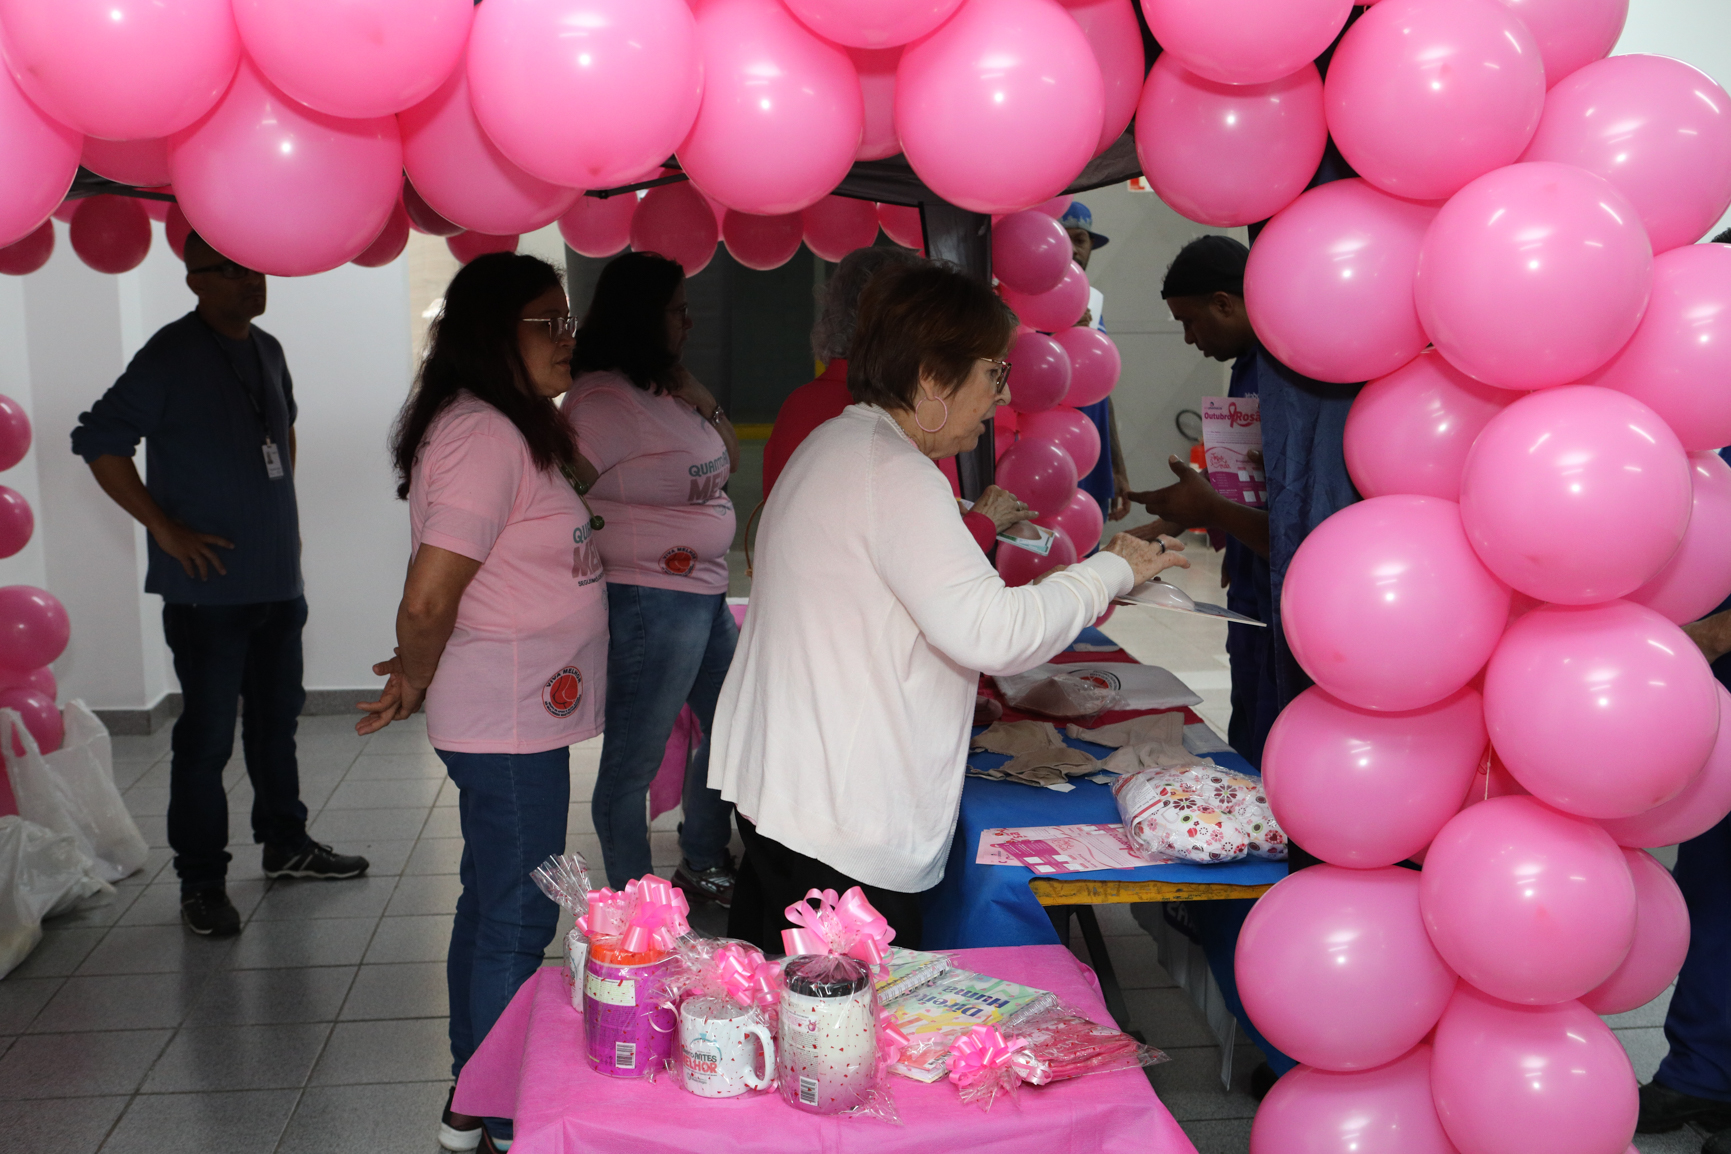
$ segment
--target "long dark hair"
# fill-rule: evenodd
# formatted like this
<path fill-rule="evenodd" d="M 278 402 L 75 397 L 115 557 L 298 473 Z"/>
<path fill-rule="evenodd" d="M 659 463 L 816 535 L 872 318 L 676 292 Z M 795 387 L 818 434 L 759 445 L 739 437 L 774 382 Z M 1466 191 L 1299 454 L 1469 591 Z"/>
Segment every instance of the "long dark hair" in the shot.
<path fill-rule="evenodd" d="M 685 276 L 679 263 L 649 252 L 629 252 L 614 259 L 604 267 L 598 279 L 592 302 L 577 334 L 573 372 L 616 371 L 626 376 L 636 387 L 659 395 L 674 389 L 672 370 L 679 363 L 666 338 L 666 313 L 672 298 Z"/>
<path fill-rule="evenodd" d="M 457 273 L 448 286 L 442 310 L 431 326 L 429 351 L 412 390 L 397 418 L 390 446 L 399 482 L 398 499 L 407 499 L 414 462 L 431 424 L 461 391 L 467 390 L 508 417 L 524 438 L 536 468 L 574 468 L 576 453 L 571 432 L 552 401 L 533 392 L 520 351 L 520 316 L 524 307 L 548 290 L 562 285 L 558 272 L 548 263 L 535 257 L 513 253 L 491 253 L 476 258 Z"/>

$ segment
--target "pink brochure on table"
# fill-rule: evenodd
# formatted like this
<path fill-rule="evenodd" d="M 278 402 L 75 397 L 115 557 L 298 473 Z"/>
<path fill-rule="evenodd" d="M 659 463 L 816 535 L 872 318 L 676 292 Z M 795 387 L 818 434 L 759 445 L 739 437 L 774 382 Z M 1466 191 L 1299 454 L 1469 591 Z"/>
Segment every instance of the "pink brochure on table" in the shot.
<path fill-rule="evenodd" d="M 1264 507 L 1268 501 L 1264 471 L 1248 459 L 1251 450 L 1261 453 L 1262 441 L 1258 398 L 1208 398 L 1203 399 L 1203 440 L 1208 478 L 1216 490 L 1231 500 L 1252 507 Z"/>
<path fill-rule="evenodd" d="M 977 864 L 1025 866 L 1037 874 L 1048 875 L 1134 868 L 1171 862 L 1171 858 L 1146 855 L 1128 841 L 1121 823 L 1045 827 L 1032 827 L 988 829 L 982 832 L 976 858 Z"/>

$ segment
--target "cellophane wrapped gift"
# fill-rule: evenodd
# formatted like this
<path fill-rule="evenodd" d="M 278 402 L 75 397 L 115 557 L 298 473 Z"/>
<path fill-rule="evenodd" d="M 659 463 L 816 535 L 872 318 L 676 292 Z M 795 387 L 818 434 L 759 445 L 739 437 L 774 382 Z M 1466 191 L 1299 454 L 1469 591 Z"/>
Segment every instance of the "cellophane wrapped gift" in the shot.
<path fill-rule="evenodd" d="M 1009 1062 L 1023 1081 L 1036 1086 L 1080 1076 L 1149 1066 L 1170 1060 L 1164 1052 L 1140 1042 L 1112 1026 L 1102 1026 L 1069 1007 L 1058 1006 L 1029 1018 L 1016 1029 L 1015 1040 L 1025 1043 L 1010 1055 Z"/>
<path fill-rule="evenodd" d="M 855 886 L 839 896 L 832 890 L 809 890 L 807 898 L 788 907 L 785 914 L 796 928 L 783 931 L 783 944 L 790 956 L 784 966 L 777 1053 L 779 1089 L 784 1102 L 805 1112 L 832 1115 L 866 1115 L 899 1122 L 888 1083 L 888 1066 L 906 1039 L 882 1011 L 877 998 L 874 978 L 881 975 L 894 931 Z"/>
<path fill-rule="evenodd" d="M 1120 699 L 1115 691 L 1070 674 L 1029 673 L 998 676 L 994 679 L 1008 706 L 1015 710 L 1062 718 L 1094 716 L 1118 706 Z"/>
<path fill-rule="evenodd" d="M 599 1073 L 615 1077 L 651 1077 L 665 1069 L 674 1051 L 678 1022 L 673 979 L 676 968 L 672 953 L 680 938 L 689 933 L 687 898 L 664 879 L 651 875 L 629 882 L 623 892 L 603 888 L 590 893 L 588 911 L 576 924 L 590 944 L 583 980 L 586 1058 Z"/>
<path fill-rule="evenodd" d="M 545 895 L 580 919 L 588 910 L 590 887 L 589 871 L 585 859 L 578 853 L 550 857 L 531 872 L 531 878 Z M 582 986 L 588 954 L 588 940 L 575 925 L 565 938 L 566 979 L 574 1008 L 582 1010 Z"/>
<path fill-rule="evenodd" d="M 1213 766 L 1185 766 L 1147 769 L 1120 777 L 1112 787 L 1128 838 L 1146 852 L 1197 863 L 1226 862 L 1252 856 L 1283 860 L 1287 854 L 1287 839 L 1274 820 L 1259 779 Z"/>
<path fill-rule="evenodd" d="M 995 1026 L 984 1025 L 972 1028 L 955 1040 L 946 1058 L 949 1080 L 957 1086 L 961 1101 L 966 1104 L 976 1104 L 988 1111 L 1000 1095 L 1014 1097 L 1022 1079 L 1011 1063 L 1015 1053 L 1027 1046 L 1023 1039 L 1006 1039 Z"/>
<path fill-rule="evenodd" d="M 677 945 L 673 990 L 680 1012 L 680 1042 L 673 1059 L 683 1087 L 700 1097 L 731 1098 L 774 1087 L 776 1071 L 776 1035 L 783 984 L 781 967 L 749 943 L 687 934 Z"/>

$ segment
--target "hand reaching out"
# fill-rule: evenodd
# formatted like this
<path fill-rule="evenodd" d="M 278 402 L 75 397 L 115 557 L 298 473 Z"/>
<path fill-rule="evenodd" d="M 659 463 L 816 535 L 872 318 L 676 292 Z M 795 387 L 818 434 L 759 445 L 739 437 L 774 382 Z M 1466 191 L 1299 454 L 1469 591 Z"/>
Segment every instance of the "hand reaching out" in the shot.
<path fill-rule="evenodd" d="M 1210 526 L 1216 518 L 1219 503 L 1224 500 L 1203 475 L 1176 456 L 1170 456 L 1168 464 L 1177 479 L 1175 484 L 1153 491 L 1127 493 L 1128 499 L 1143 505 L 1150 515 L 1190 528 Z"/>

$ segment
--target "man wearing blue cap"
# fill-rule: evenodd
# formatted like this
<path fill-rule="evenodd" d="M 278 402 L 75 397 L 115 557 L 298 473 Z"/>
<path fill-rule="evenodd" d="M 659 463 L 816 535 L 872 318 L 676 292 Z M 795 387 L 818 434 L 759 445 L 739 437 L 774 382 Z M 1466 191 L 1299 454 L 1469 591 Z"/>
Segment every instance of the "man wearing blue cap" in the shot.
<path fill-rule="evenodd" d="M 1097 426 L 1101 440 L 1101 454 L 1093 470 L 1079 481 L 1079 488 L 1093 496 L 1108 520 L 1122 520 L 1129 512 L 1128 481 L 1111 399 L 1107 398 L 1079 409 Z M 1109 238 L 1092 230 L 1092 213 L 1086 205 L 1074 200 L 1059 221 L 1070 237 L 1075 261 L 1086 271 L 1093 250 L 1109 244 Z M 1103 331 L 1103 293 L 1090 284 L 1088 309 L 1078 324 Z"/>

